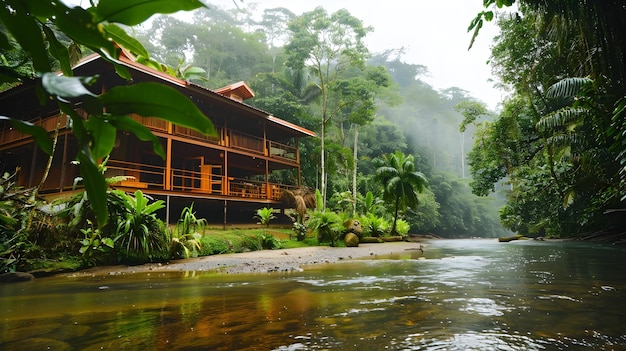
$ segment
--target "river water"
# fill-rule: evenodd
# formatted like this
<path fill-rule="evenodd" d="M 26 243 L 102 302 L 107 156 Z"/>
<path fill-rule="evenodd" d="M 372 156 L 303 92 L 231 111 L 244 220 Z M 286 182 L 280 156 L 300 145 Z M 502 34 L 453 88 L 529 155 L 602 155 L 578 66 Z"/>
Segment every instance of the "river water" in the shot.
<path fill-rule="evenodd" d="M 0 350 L 366 350 L 626 350 L 626 247 L 592 243 L 519 241 L 507 243 L 480 240 L 439 240 L 429 242 L 424 253 L 409 251 L 403 255 L 308 267 L 304 272 L 228 275 L 203 272 L 134 274 L 97 277 L 55 277 L 38 279 L 32 282 L 0 285 Z"/>

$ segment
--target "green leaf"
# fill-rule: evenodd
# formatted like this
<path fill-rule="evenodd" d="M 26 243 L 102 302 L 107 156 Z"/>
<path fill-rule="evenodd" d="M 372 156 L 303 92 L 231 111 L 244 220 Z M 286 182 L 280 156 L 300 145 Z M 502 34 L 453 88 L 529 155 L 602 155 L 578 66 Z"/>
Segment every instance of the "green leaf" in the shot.
<path fill-rule="evenodd" d="M 186 69 L 181 73 L 183 73 L 183 77 L 185 80 L 200 79 L 204 79 L 207 75 L 207 71 L 199 67 L 193 67 L 193 66 Z"/>
<path fill-rule="evenodd" d="M 118 115 L 125 115 L 135 113 L 147 117 L 158 117 L 181 126 L 192 128 L 202 133 L 209 135 L 216 135 L 216 131 L 213 124 L 188 97 L 171 87 L 162 84 L 148 82 L 150 83 L 140 83 L 129 86 L 118 86 L 111 89 L 106 93 L 101 95 L 100 99 L 107 108 L 110 113 Z"/>
<path fill-rule="evenodd" d="M 23 49 L 30 54 L 33 64 L 35 70 L 41 72 L 50 71 L 51 67 L 48 59 L 48 55 L 40 28 L 35 17 L 30 16 L 26 4 L 18 1 L 14 1 L 9 6 L 5 4 L 0 6 L 0 21 L 4 26 L 13 36 Z"/>
<path fill-rule="evenodd" d="M 131 26 L 142 23 L 153 15 L 158 13 L 165 14 L 181 11 L 189 11 L 205 6 L 198 0 L 127 0 L 123 1 L 115 0 L 100 0 L 95 10 L 95 14 L 98 22 L 106 21 L 120 23 Z"/>
<path fill-rule="evenodd" d="M 479 33 L 479 32 L 483 25 L 483 21 L 481 17 L 480 19 L 476 20 L 478 21 L 470 27 L 470 31 L 473 27 L 474 31 L 468 48 L 468 50 L 471 49 Z M 480 16 L 483 14 L 482 13 L 478 15 Z"/>
<path fill-rule="evenodd" d="M 17 224 L 18 224 L 19 221 L 16 219 L 6 215 L 0 213 L 0 223 L 3 223 L 4 225 L 12 227 L 13 226 Z"/>
<path fill-rule="evenodd" d="M 14 49 L 5 33 L 2 31 L 0 31 L 0 49 L 2 50 L 9 51 L 13 49 Z"/>
<path fill-rule="evenodd" d="M 0 120 L 8 120 L 12 127 L 25 134 L 31 135 L 37 144 L 46 154 L 50 155 L 52 152 L 53 145 L 52 141 L 49 136 L 47 131 L 43 128 L 35 125 L 29 122 L 10 118 L 5 116 L 0 116 Z"/>
<path fill-rule="evenodd" d="M 89 149 L 85 147 L 82 147 L 77 156 L 79 163 L 80 173 L 82 176 L 86 194 L 90 201 L 90 204 L 96 216 L 98 227 L 101 228 L 105 225 L 108 219 L 108 213 L 106 197 L 107 184 L 103 174 L 101 174 L 97 165 L 90 153 Z"/>
<path fill-rule="evenodd" d="M 68 50 L 64 45 L 59 42 L 54 33 L 48 26 L 43 25 L 42 27 L 47 39 L 50 44 L 49 50 L 52 56 L 56 58 L 59 62 L 62 71 L 65 76 L 72 76 L 73 74 L 71 67 L 69 54 Z"/>
<path fill-rule="evenodd" d="M 71 77 L 59 76 L 53 73 L 44 73 L 42 76 L 42 84 L 45 90 L 52 95 L 53 95 L 65 98 L 73 98 L 83 96 L 96 96 L 87 89 L 83 84 L 88 84 L 95 80 L 95 77 Z"/>
<path fill-rule="evenodd" d="M 110 238 L 102 238 L 102 244 L 110 248 L 114 248 L 114 241 Z"/>
<path fill-rule="evenodd" d="M 162 158 L 165 159 L 166 157 L 165 152 L 162 146 L 158 137 L 151 132 L 147 127 L 129 117 L 125 116 L 109 116 L 111 123 L 117 128 L 121 130 L 125 130 L 133 133 L 142 141 L 151 141 L 152 143 L 154 152 Z"/>
<path fill-rule="evenodd" d="M 149 55 L 147 51 L 143 45 L 137 40 L 126 33 L 123 29 L 118 26 L 114 24 L 109 24 L 104 26 L 104 29 L 108 36 L 115 42 L 125 48 L 129 50 L 136 55 L 140 55 L 147 56 Z"/>
<path fill-rule="evenodd" d="M 79 44 L 82 44 L 97 52 L 105 51 L 114 57 L 117 57 L 117 49 L 112 41 L 106 39 L 103 29 L 98 24 L 90 13 L 79 7 L 75 7 L 63 12 L 58 16 L 55 22 L 58 28 Z"/>
<path fill-rule="evenodd" d="M 91 150 L 93 157 L 97 159 L 102 158 L 110 154 L 115 144 L 116 136 L 116 128 L 106 120 L 100 116 L 90 116 L 90 117 L 86 124 L 86 127 L 90 132 L 93 137 L 93 143 L 91 146 Z"/>

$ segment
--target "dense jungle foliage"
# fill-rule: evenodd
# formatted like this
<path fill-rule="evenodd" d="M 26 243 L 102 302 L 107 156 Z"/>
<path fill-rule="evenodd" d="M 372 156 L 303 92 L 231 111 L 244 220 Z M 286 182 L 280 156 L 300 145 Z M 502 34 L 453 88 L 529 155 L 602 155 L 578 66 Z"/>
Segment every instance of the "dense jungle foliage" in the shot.
<path fill-rule="evenodd" d="M 372 54 L 362 41 L 372 29 L 345 10 L 329 13 L 321 7 L 298 16 L 283 7 L 256 12 L 253 5 L 226 11 L 215 5 L 207 7 L 194 0 L 166 1 L 154 9 L 137 0 L 122 10 L 114 0 L 102 0 L 87 10 L 34 1 L 8 1 L 0 8 L 2 64 L 0 76 L 5 87 L 18 83 L 38 84 L 74 120 L 74 132 L 82 146 L 79 156 L 86 192 L 59 207 L 40 207 L 35 201 L 37 189 L 16 189 L 9 174 L 2 178 L 0 249 L 4 270 L 47 255 L 74 254 L 89 262 L 146 262 L 200 254 L 212 248 L 198 230 L 206 225 L 190 203 L 175 229 L 168 228 L 154 216 L 161 203 L 149 201 L 140 191 L 132 195 L 107 190 L 101 166 L 94 161 L 106 156 L 117 128 L 129 130 L 149 142 L 155 139 L 140 126 L 127 124 L 126 113 L 153 115 L 157 106 L 144 110 L 125 100 L 139 98 L 132 92 L 139 84 L 130 85 L 127 93 L 103 93 L 86 120 L 71 112 L 72 104 L 95 97 L 85 93 L 83 85 L 92 77 L 71 77 L 70 66 L 84 52 L 99 52 L 114 65 L 112 39 L 131 50 L 144 63 L 212 89 L 244 79 L 257 94 L 245 102 L 317 132 L 320 138 L 308 138 L 301 143 L 302 160 L 320 160 L 302 164 L 303 183 L 316 191 L 317 201 L 310 201 L 313 193 L 290 194 L 294 203 L 317 204 L 305 223 L 305 210 L 296 209 L 294 235 L 303 240 L 307 229 L 317 232 L 317 240 L 335 243 L 346 230 L 347 219 L 359 217 L 366 236 L 429 232 L 443 237 L 500 236 L 508 229 L 526 235 L 570 236 L 617 228 L 620 219 L 604 213 L 620 213 L 626 180 L 624 70 L 624 27 L 626 11 L 620 1 L 484 1 L 484 9 L 469 25 L 475 37 L 485 21 L 495 21 L 502 31 L 494 42 L 491 64 L 502 88 L 510 93 L 498 112 L 491 111 L 461 88 L 434 89 L 423 80 L 429 68 L 402 61 L 402 47 Z M 176 102 L 184 115 L 195 116 L 189 121 L 171 120 L 210 134 L 214 128 L 190 105 Z M 195 9 L 189 17 L 158 16 L 137 27 L 154 13 L 166 13 Z M 181 101 L 169 91 L 153 88 L 160 101 Z M 264 232 L 255 242 L 262 247 L 280 244 Z M 267 230 L 272 211 L 262 208 L 257 217 Z M 36 134 L 42 132 L 13 119 L 12 126 Z M 40 135 L 36 138 L 43 149 L 50 151 L 52 143 Z M 58 80 L 49 73 L 60 68 L 67 76 Z M 517 9 L 505 12 L 515 2 Z M 291 174 L 273 174 L 277 179 Z"/>
<path fill-rule="evenodd" d="M 324 162 L 303 162 L 303 181 L 308 187 L 322 191 L 322 200 L 330 209 L 341 210 L 349 200 L 353 209 L 369 191 L 382 200 L 383 191 L 376 179 L 376 160 L 397 151 L 414 157 L 415 169 L 428 178 L 428 186 L 419 195 L 419 205 L 414 209 L 409 208 L 402 217 L 411 224 L 411 233 L 430 233 L 445 237 L 498 236 L 507 231 L 499 225 L 498 208 L 503 204 L 501 195 L 479 197 L 471 194 L 469 168 L 464 160 L 466 151 L 471 149 L 474 126 L 461 133 L 458 128 L 465 116 L 454 107 L 466 101 L 477 101 L 466 91 L 454 86 L 439 92 L 422 79 L 428 75 L 428 67 L 402 62 L 403 48 L 393 48 L 381 53 L 371 53 L 361 41 L 371 29 L 344 10 L 331 14 L 320 8 L 298 16 L 283 7 L 253 12 L 254 3 L 237 10 L 224 10 L 215 2 L 210 9 L 197 10 L 189 20 L 168 16 L 158 17 L 148 25 L 136 29 L 135 35 L 145 46 L 155 60 L 173 67 L 194 67 L 203 69 L 206 74 L 193 82 L 214 89 L 239 80 L 245 80 L 256 93 L 256 97 L 245 102 L 317 132 L 321 138 L 301 140 L 303 159 L 319 161 L 324 154 Z M 329 37 L 332 31 L 344 33 L 333 43 L 323 43 L 313 35 Z M 314 26 L 315 22 L 332 24 L 321 30 Z M 488 118 L 491 114 L 486 110 L 478 119 Z M 329 73 L 321 67 L 330 67 Z"/>

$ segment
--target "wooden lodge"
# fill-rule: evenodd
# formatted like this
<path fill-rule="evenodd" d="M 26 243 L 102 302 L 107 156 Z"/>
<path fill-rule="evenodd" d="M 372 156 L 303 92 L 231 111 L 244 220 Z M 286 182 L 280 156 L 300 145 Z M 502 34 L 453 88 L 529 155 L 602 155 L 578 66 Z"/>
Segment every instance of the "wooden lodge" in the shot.
<path fill-rule="evenodd" d="M 257 208 L 265 207 L 282 208 L 280 198 L 283 190 L 301 186 L 299 138 L 316 136 L 314 132 L 293 124 L 246 104 L 244 100 L 255 96 L 244 81 L 213 91 L 139 64 L 128 55 L 122 54 L 120 60 L 131 74 L 133 82 L 159 82 L 174 87 L 190 98 L 215 125 L 218 136 L 207 136 L 190 129 L 178 126 L 157 118 L 130 116 L 145 125 L 159 138 L 166 153 L 166 160 L 153 153 L 152 143 L 139 141 L 133 134 L 119 131 L 117 141 L 108 161 L 105 177 L 122 175 L 134 177 L 116 184 L 115 188 L 133 192 L 138 189 L 156 199 L 163 199 L 167 206 L 162 215 L 163 219 L 171 223 L 177 220 L 182 208 L 193 204 L 198 217 L 208 219 L 210 224 L 254 223 L 253 216 Z M 41 105 L 32 87 L 19 86 L 0 93 L 0 115 L 23 119 L 43 127 L 52 134 L 59 122 L 61 128 L 49 175 L 40 190 L 42 197 L 53 198 L 69 195 L 74 191 L 73 185 L 79 168 L 72 162 L 77 154 L 77 144 L 67 124 L 67 117 L 61 116 L 56 104 Z M 0 125 L 0 173 L 13 172 L 18 168 L 18 186 L 33 187 L 40 183 L 49 157 L 37 147 L 29 136 L 18 132 L 3 121 Z M 74 69 L 75 76 L 99 76 L 97 83 L 89 89 L 100 92 L 114 86 L 129 84 L 116 74 L 112 65 L 96 54 L 81 61 Z"/>

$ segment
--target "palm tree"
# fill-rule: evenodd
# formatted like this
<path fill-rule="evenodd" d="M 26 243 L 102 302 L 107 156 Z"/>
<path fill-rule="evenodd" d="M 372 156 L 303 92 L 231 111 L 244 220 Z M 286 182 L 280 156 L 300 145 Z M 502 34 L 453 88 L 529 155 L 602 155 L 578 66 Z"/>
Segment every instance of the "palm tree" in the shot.
<path fill-rule="evenodd" d="M 383 156 L 383 159 L 377 162 L 376 178 L 383 186 L 383 200 L 389 203 L 393 203 L 394 211 L 394 219 L 391 232 L 395 234 L 397 232 L 396 227 L 398 218 L 401 211 L 404 212 L 409 208 L 416 208 L 419 202 L 417 194 L 422 192 L 427 185 L 427 178 L 420 172 L 415 171 L 414 160 L 413 155 L 406 155 L 400 151 L 396 151 L 395 153 Z"/>

